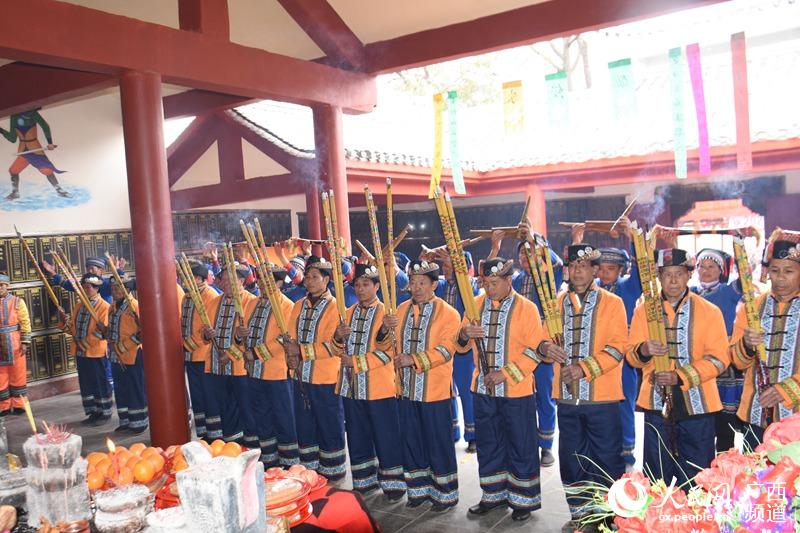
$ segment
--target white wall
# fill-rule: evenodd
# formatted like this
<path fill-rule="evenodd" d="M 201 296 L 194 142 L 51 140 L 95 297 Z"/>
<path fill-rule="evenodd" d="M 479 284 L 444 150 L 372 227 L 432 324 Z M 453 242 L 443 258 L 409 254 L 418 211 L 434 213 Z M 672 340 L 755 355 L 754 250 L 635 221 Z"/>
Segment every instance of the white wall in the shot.
<path fill-rule="evenodd" d="M 7 170 L 13 161 L 18 146 L 0 138 L 0 233 L 6 234 L 12 231 L 12 224 L 16 224 L 24 233 L 64 233 L 78 231 L 130 228 L 130 220 L 119 92 L 115 89 L 90 98 L 45 108 L 39 112 L 50 126 L 54 143 L 59 147 L 47 154 L 56 167 L 67 172 L 57 175 L 63 188 L 73 194 L 73 198 L 65 202 L 55 196 L 46 178 L 31 166 L 22 171 L 20 178 L 20 200 L 4 200 L 10 189 L 10 181 Z M 4 129 L 8 129 L 9 119 L 4 117 L 0 122 Z M 46 144 L 44 134 L 39 130 L 40 143 Z"/>

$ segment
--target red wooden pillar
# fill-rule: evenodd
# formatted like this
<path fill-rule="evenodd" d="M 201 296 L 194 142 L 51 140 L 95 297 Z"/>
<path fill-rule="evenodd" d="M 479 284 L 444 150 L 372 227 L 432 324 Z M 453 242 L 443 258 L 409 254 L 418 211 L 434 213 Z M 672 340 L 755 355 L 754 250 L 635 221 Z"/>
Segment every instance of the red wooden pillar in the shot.
<path fill-rule="evenodd" d="M 189 435 L 180 328 L 178 313 L 172 222 L 166 155 L 162 128 L 163 118 L 160 74 L 147 72 L 126 72 L 120 78 L 120 89 L 128 184 L 135 261 L 137 268 L 137 287 L 144 354 L 144 367 L 150 418 L 150 430 L 152 445 L 164 447 L 189 441 Z"/>
<path fill-rule="evenodd" d="M 320 182 L 329 184 L 335 194 L 338 229 L 339 234 L 345 239 L 348 251 L 351 247 L 346 166 L 343 138 L 342 115 L 341 108 L 328 105 L 320 105 L 313 108 L 316 154 L 319 165 Z"/>
<path fill-rule="evenodd" d="M 540 186 L 534 183 L 529 183 L 526 188 L 525 192 L 526 196 L 531 198 L 531 203 L 528 215 L 532 230 L 546 237 L 547 233 L 546 207 L 544 193 Z"/>
<path fill-rule="evenodd" d="M 307 185 L 305 193 L 306 201 L 306 211 L 307 227 L 308 233 L 307 238 L 314 239 L 324 239 L 322 228 L 321 202 L 320 200 L 321 188 L 318 181 L 315 179 L 312 183 Z M 313 254 L 321 255 L 322 249 L 319 245 L 312 246 Z"/>

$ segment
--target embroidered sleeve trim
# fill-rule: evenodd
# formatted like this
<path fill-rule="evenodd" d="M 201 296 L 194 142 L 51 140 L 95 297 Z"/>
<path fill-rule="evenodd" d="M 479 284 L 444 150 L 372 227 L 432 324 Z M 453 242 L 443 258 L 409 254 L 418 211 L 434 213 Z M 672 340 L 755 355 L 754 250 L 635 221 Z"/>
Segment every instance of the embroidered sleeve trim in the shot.
<path fill-rule="evenodd" d="M 440 346 L 436 346 L 435 350 L 442 354 L 443 358 L 444 357 L 445 361 L 449 361 L 452 357 L 452 355 L 444 346 L 438 345 Z"/>
<path fill-rule="evenodd" d="M 677 369 L 683 379 L 686 388 L 690 388 L 699 386 L 701 382 L 701 377 L 698 371 L 691 365 L 685 365 Z"/>
<path fill-rule="evenodd" d="M 301 350 L 301 354 L 304 361 L 313 361 L 316 359 L 316 355 L 315 348 L 313 344 L 301 343 L 300 346 Z"/>
<path fill-rule="evenodd" d="M 198 345 L 190 338 L 184 338 L 184 342 L 183 344 L 185 349 L 190 352 L 193 352 L 198 349 Z"/>
<path fill-rule="evenodd" d="M 243 353 L 241 349 L 234 345 L 230 346 L 225 352 L 229 354 L 237 361 L 241 360 L 243 357 Z"/>
<path fill-rule="evenodd" d="M 268 361 L 272 356 L 264 343 L 259 343 L 254 346 L 253 349 L 257 356 L 263 361 Z"/>
<path fill-rule="evenodd" d="M 524 379 L 524 375 L 517 365 L 513 362 L 508 362 L 503 368 L 506 372 L 511 380 L 516 384 L 520 383 Z"/>
<path fill-rule="evenodd" d="M 585 364 L 585 369 L 588 370 L 588 374 L 589 380 L 593 380 L 602 375 L 602 368 L 596 359 L 593 355 L 588 357 L 587 357 L 581 362 Z"/>
<path fill-rule="evenodd" d="M 794 378 L 790 377 L 776 384 L 778 391 L 782 393 L 784 400 L 791 404 L 789 407 L 793 409 L 800 405 L 800 385 Z"/>
<path fill-rule="evenodd" d="M 374 352 L 375 356 L 385 365 L 390 363 L 391 362 L 391 358 L 388 354 L 383 351 L 379 350 L 376 349 Z"/>
<path fill-rule="evenodd" d="M 624 359 L 623 353 L 618 350 L 612 346 L 606 345 L 603 350 L 605 352 L 612 356 L 616 361 L 620 362 Z"/>
<path fill-rule="evenodd" d="M 369 371 L 368 363 L 366 355 L 358 355 L 353 357 L 354 367 L 357 373 L 363 373 Z"/>
<path fill-rule="evenodd" d="M 142 344 L 140 336 L 137 334 L 135 334 L 131 336 L 131 341 L 135 344 Z"/>
<path fill-rule="evenodd" d="M 733 346 L 733 351 L 736 357 L 742 362 L 746 364 L 750 364 L 754 359 L 754 355 L 752 355 L 747 351 L 743 338 Z"/>
<path fill-rule="evenodd" d="M 326 350 L 327 351 L 329 356 L 333 357 L 334 355 L 333 349 L 330 342 L 322 342 L 323 346 Z"/>
<path fill-rule="evenodd" d="M 721 361 L 717 358 L 711 355 L 705 355 L 702 359 L 710 361 L 714 365 L 718 372 L 718 375 L 725 371 L 726 365 Z"/>
<path fill-rule="evenodd" d="M 93 331 L 92 335 L 99 339 L 103 339 L 104 338 L 102 334 L 98 330 L 94 330 L 96 331 Z"/>
<path fill-rule="evenodd" d="M 537 363 L 537 364 L 542 362 L 542 359 L 540 355 L 537 350 L 529 347 L 526 347 L 523 351 L 523 355 L 531 359 Z"/>
<path fill-rule="evenodd" d="M 413 356 L 417 364 L 417 366 L 421 372 L 426 372 L 431 369 L 431 365 L 430 360 L 426 353 L 420 352 Z"/>

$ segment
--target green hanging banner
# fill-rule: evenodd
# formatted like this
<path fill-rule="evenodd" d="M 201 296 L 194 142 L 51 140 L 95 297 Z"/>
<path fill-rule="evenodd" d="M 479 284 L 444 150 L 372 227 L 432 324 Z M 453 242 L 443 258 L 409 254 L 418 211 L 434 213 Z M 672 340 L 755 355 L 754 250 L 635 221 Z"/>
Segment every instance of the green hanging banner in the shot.
<path fill-rule="evenodd" d="M 677 179 L 686 179 L 688 174 L 687 167 L 687 149 L 685 123 L 684 84 L 684 72 L 687 68 L 682 48 L 674 48 L 669 50 L 668 57 L 669 62 L 673 125 L 675 171 Z"/>
<path fill-rule="evenodd" d="M 568 127 L 569 121 L 568 94 L 567 74 L 563 70 L 559 72 L 545 76 L 547 97 L 548 115 L 550 126 L 558 128 Z"/>
<path fill-rule="evenodd" d="M 619 122 L 630 122 L 637 114 L 637 105 L 631 60 L 630 58 L 626 58 L 608 63 L 609 74 L 611 83 L 612 106 L 615 119 Z"/>
<path fill-rule="evenodd" d="M 455 192 L 459 194 L 466 194 L 464 179 L 460 159 L 458 139 L 457 102 L 457 91 L 449 91 L 447 95 L 448 101 L 448 116 L 450 163 Z"/>

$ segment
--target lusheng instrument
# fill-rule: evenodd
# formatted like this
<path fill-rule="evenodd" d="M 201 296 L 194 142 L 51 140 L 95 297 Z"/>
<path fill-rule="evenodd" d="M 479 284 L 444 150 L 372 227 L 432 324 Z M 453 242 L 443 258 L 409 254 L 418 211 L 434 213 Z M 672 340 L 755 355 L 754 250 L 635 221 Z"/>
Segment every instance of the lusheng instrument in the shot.
<path fill-rule="evenodd" d="M 616 221 L 596 220 L 588 220 L 584 222 L 558 222 L 559 225 L 572 228 L 579 225 L 583 225 L 586 231 L 592 231 L 600 233 L 610 233 L 614 231 L 620 219 L 629 216 L 636 204 L 638 197 L 635 197 L 626 207 Z"/>
<path fill-rule="evenodd" d="M 84 307 L 96 323 L 101 323 L 100 320 L 80 282 L 80 280 L 76 275 L 62 249 L 58 245 L 55 250 L 51 250 L 51 254 L 57 266 L 63 273 L 73 288 Z"/>
<path fill-rule="evenodd" d="M 461 244 L 461 240 L 450 197 L 447 193 L 442 194 L 442 190 L 438 188 L 434 193 L 434 200 L 441 224 L 449 256 L 452 264 L 457 286 L 464 306 L 467 319 L 474 324 L 479 323 L 481 317 L 478 309 Z M 484 375 L 488 374 L 490 369 L 484 346 L 483 339 L 475 339 L 481 371 Z"/>
<path fill-rule="evenodd" d="M 181 278 L 182 283 L 186 290 L 186 293 L 191 299 L 203 325 L 208 328 L 212 327 L 211 322 L 204 304 L 188 259 L 186 254 L 181 254 L 180 259 L 175 259 L 177 270 Z"/>
<path fill-rule="evenodd" d="M 110 270 L 116 282 L 121 288 L 124 294 L 124 300 L 128 303 L 129 311 L 133 316 L 134 318 L 138 319 L 138 314 L 134 306 L 132 297 L 117 270 L 116 263 L 110 254 L 106 251 L 105 254 Z"/>
<path fill-rule="evenodd" d="M 38 277 L 42 283 L 50 300 L 59 311 L 63 313 L 63 309 L 50 284 L 47 278 L 41 269 L 27 242 L 21 233 L 14 224 L 14 229 L 29 259 L 34 266 Z"/>

